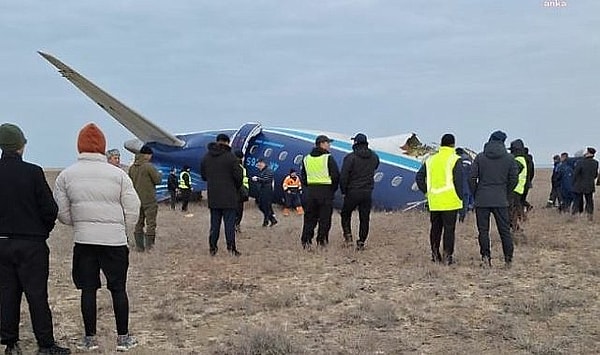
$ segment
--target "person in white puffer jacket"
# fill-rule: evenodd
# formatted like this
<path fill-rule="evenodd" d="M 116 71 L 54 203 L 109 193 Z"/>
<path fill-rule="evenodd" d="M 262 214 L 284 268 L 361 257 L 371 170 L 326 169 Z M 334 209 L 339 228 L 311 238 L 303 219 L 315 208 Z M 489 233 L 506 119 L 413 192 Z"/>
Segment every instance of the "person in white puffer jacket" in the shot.
<path fill-rule="evenodd" d="M 101 287 L 100 270 L 106 275 L 107 287 L 111 293 L 117 328 L 117 351 L 126 351 L 138 345 L 136 339 L 128 334 L 129 308 L 126 288 L 127 272 L 129 264 L 129 252 L 126 231 L 134 226 L 139 214 L 140 202 L 131 180 L 124 171 L 108 163 L 105 156 L 106 143 L 104 134 L 93 122 L 83 127 L 79 133 L 77 145 L 79 153 L 78 161 L 61 172 L 57 178 L 54 191 L 54 197 L 59 207 L 58 218 L 60 222 L 73 226 L 74 238 L 73 264 L 72 276 L 76 287 L 81 290 L 81 307 L 85 330 L 85 336 L 78 348 L 82 350 L 93 350 L 98 348 L 96 340 L 96 291 Z"/>

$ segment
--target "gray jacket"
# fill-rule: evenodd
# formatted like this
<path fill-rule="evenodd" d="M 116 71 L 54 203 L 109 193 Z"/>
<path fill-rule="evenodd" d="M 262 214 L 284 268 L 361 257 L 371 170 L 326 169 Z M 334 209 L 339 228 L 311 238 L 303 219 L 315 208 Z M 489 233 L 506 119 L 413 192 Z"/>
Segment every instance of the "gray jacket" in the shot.
<path fill-rule="evenodd" d="M 503 143 L 499 141 L 491 141 L 485 144 L 483 152 L 477 155 L 472 165 L 470 184 L 471 190 L 474 196 L 474 202 L 476 207 L 483 207 L 492 208 L 509 206 L 508 195 L 516 186 L 518 182 L 519 169 L 516 161 L 512 155 L 508 153 Z"/>

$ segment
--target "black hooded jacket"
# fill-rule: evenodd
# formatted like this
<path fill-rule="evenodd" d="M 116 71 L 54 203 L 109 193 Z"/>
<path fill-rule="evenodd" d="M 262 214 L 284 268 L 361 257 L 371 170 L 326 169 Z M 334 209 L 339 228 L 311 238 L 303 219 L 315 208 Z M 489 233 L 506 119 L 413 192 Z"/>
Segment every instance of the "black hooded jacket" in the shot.
<path fill-rule="evenodd" d="M 0 236 L 17 239 L 21 239 L 45 241 L 49 236 L 50 231 L 54 228 L 58 210 L 57 206 L 42 169 L 38 166 L 23 161 L 20 155 L 15 152 L 3 152 L 0 162 Z"/>
<path fill-rule="evenodd" d="M 379 158 L 377 154 L 370 149 L 369 149 L 367 144 L 354 144 L 352 153 L 347 154 L 343 161 L 340 179 L 340 189 L 343 195 L 353 191 L 372 191 L 374 187 L 374 173 L 379 165 Z"/>
<path fill-rule="evenodd" d="M 307 181 L 306 170 L 303 160 L 300 176 L 302 184 L 307 187 L 307 191 L 313 191 L 314 194 L 317 190 L 321 190 L 332 197 L 335 192 L 338 188 L 340 177 L 339 169 L 337 164 L 335 160 L 332 155 L 329 155 L 328 162 L 328 167 L 329 175 L 332 181 L 331 185 L 309 185 Z M 318 157 L 324 154 L 329 154 L 329 152 L 325 150 L 318 147 L 314 147 L 309 156 Z"/>
<path fill-rule="evenodd" d="M 483 152 L 478 154 L 473 163 L 471 173 L 470 186 L 473 193 L 476 207 L 496 208 L 509 206 L 508 197 L 508 193 L 514 190 L 518 182 L 518 178 L 519 170 L 518 165 L 513 156 L 507 152 L 503 142 L 494 140 L 485 144 Z"/>
<path fill-rule="evenodd" d="M 591 193 L 595 192 L 595 188 L 594 181 L 598 175 L 598 168 L 599 164 L 597 160 L 595 160 L 593 156 L 589 156 L 579 160 L 575 166 L 573 174 L 574 179 L 573 184 L 573 192 L 582 194 Z"/>
<path fill-rule="evenodd" d="M 200 171 L 202 179 L 207 182 L 208 207 L 220 209 L 235 209 L 238 205 L 239 195 L 238 190 L 242 186 L 243 178 L 243 172 L 238 159 L 231 151 L 231 147 L 220 143 L 212 142 L 208 144 L 208 151 L 203 158 L 201 164 Z"/>

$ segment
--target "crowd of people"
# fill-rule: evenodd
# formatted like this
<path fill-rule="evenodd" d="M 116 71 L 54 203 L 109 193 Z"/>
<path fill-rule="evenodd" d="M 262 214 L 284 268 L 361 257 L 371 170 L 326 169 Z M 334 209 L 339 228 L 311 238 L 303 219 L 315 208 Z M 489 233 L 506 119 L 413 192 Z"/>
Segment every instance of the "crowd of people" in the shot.
<path fill-rule="evenodd" d="M 532 185 L 535 169 L 532 155 L 521 139 L 516 139 L 511 142 L 508 151 L 505 146 L 507 135 L 501 131 L 495 131 L 490 136 L 482 151 L 471 161 L 462 148 L 455 148 L 455 137 L 451 134 L 445 134 L 441 139 L 439 151 L 425 161 L 416 175 L 417 186 L 426 195 L 430 214 L 430 243 L 433 262 L 453 264 L 456 219 L 462 223 L 468 210 L 474 207 L 475 211 L 482 266 L 491 267 L 491 256 L 489 232 L 490 226 L 490 215 L 494 216 L 502 244 L 505 266 L 510 268 L 513 258 L 513 238 L 526 238 L 521 223 L 527 219 L 527 214 L 533 207 L 527 200 L 527 194 Z M 569 160 L 567 153 L 554 157 L 554 168 L 552 176 L 552 189 L 547 207 L 558 205 L 560 211 L 576 214 L 585 211 L 589 219 L 593 219 L 593 203 L 594 183 L 598 175 L 598 162 L 594 159 L 595 149 L 589 146 L 582 158 Z M 443 254 L 439 251 L 443 239 Z"/>
<path fill-rule="evenodd" d="M 137 340 L 129 334 L 129 303 L 126 289 L 129 264 L 128 231 L 133 230 L 135 250 L 141 253 L 151 251 L 156 243 L 156 221 L 158 209 L 156 186 L 162 182 L 162 175 L 151 163 L 153 152 L 150 146 L 143 145 L 127 172 L 121 167 L 119 149 L 106 150 L 106 140 L 101 129 L 91 122 L 81 129 L 77 138 L 78 160 L 58 175 L 53 192 L 49 187 L 42 168 L 22 160 L 27 139 L 19 127 L 8 123 L 0 125 L 0 198 L 0 340 L 6 347 L 5 354 L 21 354 L 19 343 L 20 297 L 25 293 L 40 354 L 69 354 L 71 349 L 55 344 L 51 311 L 48 302 L 49 251 L 46 241 L 57 220 L 73 227 L 73 249 L 72 276 L 75 287 L 80 290 L 84 335 L 77 348 L 84 351 L 98 349 L 96 322 L 97 314 L 97 290 L 101 287 L 100 272 L 104 273 L 112 299 L 117 334 L 116 351 L 127 351 L 137 345 Z M 521 138 L 513 140 L 508 151 L 505 146 L 507 134 L 496 130 L 490 136 L 482 152 L 473 158 L 465 149 L 455 147 L 455 135 L 443 134 L 438 152 L 426 159 L 416 175 L 416 185 L 425 194 L 430 215 L 430 242 L 432 262 L 454 264 L 455 224 L 463 221 L 470 210 L 475 211 L 482 266 L 491 267 L 490 237 L 490 215 L 494 216 L 501 239 L 505 265 L 510 268 L 513 257 L 513 238 L 523 234 L 521 225 L 531 207 L 526 198 L 534 177 L 533 159 Z M 341 226 L 345 243 L 350 246 L 354 242 L 351 219 L 353 211 L 358 209 L 359 225 L 356 251 L 364 250 L 368 235 L 375 173 L 379 166 L 379 157 L 369 146 L 367 136 L 359 132 L 353 138 L 352 151 L 345 156 L 340 170 L 330 151 L 332 139 L 324 135 L 317 136 L 313 149 L 303 158 L 299 173 L 292 169 L 282 182 L 285 199 L 284 217 L 294 211 L 304 219 L 299 241 L 305 250 L 312 250 L 316 230 L 316 243 L 319 248 L 328 245 L 332 219 L 334 195 L 338 189 L 342 192 Z M 256 184 L 258 192 L 257 203 L 263 216 L 263 227 L 274 227 L 278 222 L 272 207 L 274 191 L 274 173 L 265 160 L 257 160 L 258 173 L 247 176 L 241 152 L 233 152 L 228 135 L 220 134 L 208 146 L 200 166 L 200 176 L 206 183 L 210 214 L 209 251 L 211 256 L 217 255 L 220 230 L 224 224 L 227 251 L 234 256 L 241 256 L 236 243 L 245 203 L 249 198 L 249 182 Z M 598 174 L 598 162 L 594 159 L 595 149 L 589 147 L 582 158 L 571 158 L 565 153 L 555 157 L 549 208 L 556 205 L 561 212 L 580 213 L 584 211 L 592 218 L 594 185 Z M 187 213 L 192 187 L 191 167 L 185 165 L 179 174 L 172 168 L 167 179 L 167 188 L 171 196 L 170 209 L 176 209 L 177 195 L 182 199 L 181 210 Z"/>

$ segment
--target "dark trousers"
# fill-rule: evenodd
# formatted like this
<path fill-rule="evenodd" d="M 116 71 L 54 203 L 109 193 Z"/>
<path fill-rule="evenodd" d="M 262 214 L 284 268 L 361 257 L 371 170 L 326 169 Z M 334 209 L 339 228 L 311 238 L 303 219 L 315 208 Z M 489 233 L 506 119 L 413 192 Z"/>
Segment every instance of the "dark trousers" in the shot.
<path fill-rule="evenodd" d="M 243 218 L 244 208 L 244 201 L 240 201 L 236 210 L 235 226 L 240 226 L 241 222 Z"/>
<path fill-rule="evenodd" d="M 348 191 L 344 198 L 343 206 L 341 212 L 341 224 L 344 235 L 352 235 L 351 228 L 351 216 L 353 211 L 358 207 L 359 217 L 359 241 L 365 242 L 368 236 L 369 231 L 370 213 L 372 204 L 371 191 Z"/>
<path fill-rule="evenodd" d="M 267 223 L 274 220 L 275 219 L 274 214 L 272 207 L 272 195 L 270 194 L 261 194 L 259 197 L 259 208 L 260 210 L 263 214 L 263 223 Z"/>
<path fill-rule="evenodd" d="M 209 245 L 210 249 L 215 251 L 218 249 L 217 244 L 220 233 L 221 221 L 223 221 L 227 246 L 227 250 L 236 250 L 235 231 L 235 221 L 237 213 L 235 209 L 228 209 L 210 208 L 210 224 Z"/>
<path fill-rule="evenodd" d="M 430 211 L 430 220 L 431 224 L 430 235 L 430 242 L 433 260 L 436 261 L 442 261 L 442 257 L 439 250 L 443 233 L 443 244 L 444 256 L 452 256 L 454 251 L 455 237 L 455 230 L 457 215 L 459 210 L 453 210 L 451 211 Z"/>
<path fill-rule="evenodd" d="M 80 244 L 76 243 L 73 252 L 73 268 L 72 272 L 73 280 L 77 288 L 81 290 L 81 309 L 86 335 L 91 336 L 96 335 L 97 310 L 96 299 L 97 289 L 101 287 L 100 272 L 104 272 L 107 282 L 107 287 L 111 293 L 118 336 L 128 334 L 129 306 L 126 290 L 127 273 L 129 264 L 129 251 L 127 246 L 111 246 Z"/>
<path fill-rule="evenodd" d="M 505 261 L 510 262 L 512 261 L 513 253 L 513 242 L 510 230 L 509 209 L 505 207 L 476 207 L 476 217 L 479 234 L 479 239 L 480 253 L 482 257 L 491 257 L 489 232 L 490 228 L 490 214 L 493 214 L 499 234 L 500 234 Z"/>
<path fill-rule="evenodd" d="M 584 210 L 584 199 L 585 201 L 585 212 L 590 215 L 593 214 L 594 208 L 593 193 L 574 193 L 575 197 L 573 203 L 572 214 L 582 213 Z"/>
<path fill-rule="evenodd" d="M 323 245 L 328 243 L 328 237 L 331 226 L 331 222 L 333 210 L 333 201 L 331 196 L 317 196 L 311 197 L 309 193 L 304 211 L 303 227 L 301 239 L 303 245 L 312 243 L 315 228 L 318 223 L 317 240 L 318 244 Z"/>
<path fill-rule="evenodd" d="M 515 232 L 520 230 L 520 223 L 524 218 L 524 207 L 522 203 L 522 195 L 512 191 L 509 196 L 509 214 L 510 228 Z"/>
<path fill-rule="evenodd" d="M 189 189 L 181 189 L 182 209 L 182 211 L 186 211 L 188 210 L 188 206 L 191 195 L 191 190 Z"/>
<path fill-rule="evenodd" d="M 51 347 L 54 343 L 52 317 L 48 302 L 49 250 L 45 241 L 35 241 L 1 238 L 0 243 L 0 338 L 2 344 L 13 344 L 19 340 L 20 307 L 23 292 L 25 293 L 29 306 L 29 311 L 33 329 L 39 347 Z"/>
<path fill-rule="evenodd" d="M 560 208 L 560 212 L 562 212 L 566 213 L 570 212 L 572 207 L 573 201 L 573 193 L 570 191 L 565 189 L 561 189 L 560 191 L 561 201 Z"/>
<path fill-rule="evenodd" d="M 177 198 L 176 190 L 169 190 L 170 198 L 170 207 L 173 211 L 175 209 L 176 203 L 176 196 Z"/>
<path fill-rule="evenodd" d="M 301 202 L 300 193 L 298 192 L 286 192 L 284 198 L 285 196 L 285 207 L 288 208 L 293 209 L 298 207 L 301 206 Z"/>
<path fill-rule="evenodd" d="M 548 206 L 553 207 L 551 206 L 559 205 L 560 207 L 560 200 L 559 189 L 555 186 L 553 186 L 550 193 L 548 200 Z"/>

